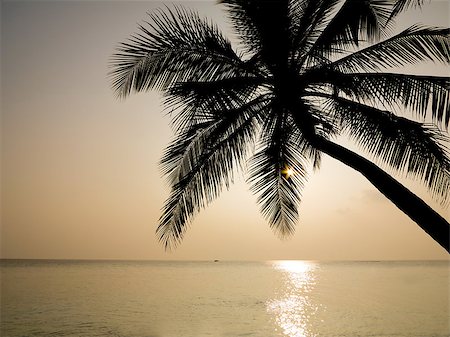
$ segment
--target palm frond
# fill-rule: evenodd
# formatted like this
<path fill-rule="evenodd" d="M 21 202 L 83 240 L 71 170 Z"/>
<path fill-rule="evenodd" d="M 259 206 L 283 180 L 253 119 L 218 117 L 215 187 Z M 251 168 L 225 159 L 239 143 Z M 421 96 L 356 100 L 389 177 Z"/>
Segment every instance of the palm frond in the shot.
<path fill-rule="evenodd" d="M 323 30 L 315 42 L 309 54 L 329 55 L 330 52 L 341 50 L 350 45 L 354 45 L 358 46 L 361 40 L 373 42 L 378 40 L 389 32 L 390 26 L 388 22 L 392 5 L 392 1 L 384 0 L 346 0 L 328 24 Z"/>
<path fill-rule="evenodd" d="M 408 174 L 424 182 L 434 197 L 444 204 L 448 201 L 450 186 L 450 162 L 448 150 L 444 145 L 449 143 L 449 138 L 442 131 L 431 125 L 426 125 L 397 116 L 387 111 L 380 110 L 369 106 L 342 98 L 335 97 L 332 104 L 333 110 L 341 119 L 342 127 L 363 149 L 388 166 L 398 171 L 404 171 Z"/>
<path fill-rule="evenodd" d="M 153 14 L 149 14 L 151 19 L 146 26 L 139 25 L 140 32 L 132 37 L 128 42 L 120 44 L 110 61 L 111 70 L 109 74 L 113 89 L 119 97 L 125 97 L 133 91 L 139 92 L 154 89 L 164 89 L 177 81 L 200 80 L 213 80 L 232 73 L 239 73 L 242 62 L 233 50 L 229 41 L 221 34 L 216 26 L 201 17 L 195 12 L 177 6 L 172 9 L 161 10 Z"/>
<path fill-rule="evenodd" d="M 248 155 L 249 145 L 254 141 L 260 120 L 260 114 L 264 111 L 265 103 L 264 98 L 260 97 L 245 105 L 223 111 L 215 122 L 203 124 L 179 135 L 168 147 L 161 162 L 161 166 L 172 184 L 172 192 L 165 204 L 157 231 L 159 239 L 167 249 L 177 245 L 184 235 L 187 226 L 195 214 L 218 196 L 225 186 L 227 189 L 232 182 L 235 169 L 243 166 Z"/>
<path fill-rule="evenodd" d="M 259 123 L 271 100 L 264 95 L 260 95 L 247 103 L 237 102 L 231 107 L 229 103 L 222 105 L 218 104 L 213 107 L 209 106 L 200 106 L 198 110 L 193 113 L 193 116 L 185 116 L 189 119 L 190 125 L 186 122 L 185 125 L 189 125 L 184 128 L 180 128 L 179 134 L 164 154 L 161 164 L 165 174 L 171 179 L 171 183 L 175 184 L 192 170 L 193 164 L 205 151 L 205 148 L 213 148 L 216 144 L 226 140 L 227 137 L 232 134 L 249 120 L 254 124 Z M 189 104 L 185 108 L 190 110 L 192 106 Z M 197 124 L 194 121 L 199 120 Z"/>
<path fill-rule="evenodd" d="M 245 51 L 251 55 L 258 54 L 271 69 L 273 71 L 287 60 L 290 47 L 290 35 L 289 0 L 223 0 L 219 1 L 226 6 L 235 29 L 242 40 L 244 44 Z"/>
<path fill-rule="evenodd" d="M 335 87 L 340 89 L 348 95 L 360 101 L 370 101 L 374 104 L 382 103 L 390 109 L 395 108 L 394 104 L 398 104 L 402 107 L 411 109 L 416 116 L 424 119 L 430 110 L 433 122 L 438 123 L 448 127 L 450 116 L 450 79 L 446 77 L 425 76 L 391 73 L 355 73 L 349 74 L 335 73 L 332 75 L 328 75 L 329 80 Z"/>
<path fill-rule="evenodd" d="M 302 67 L 307 56 L 314 56 L 314 59 L 322 60 L 326 56 L 310 53 L 310 50 L 330 20 L 329 18 L 341 0 L 318 0 L 316 1 L 292 1 L 290 13 L 291 19 L 291 25 L 290 29 L 292 37 L 292 46 L 293 58 L 298 68 Z"/>
<path fill-rule="evenodd" d="M 256 54 L 259 50 L 261 46 L 262 38 L 258 29 L 258 22 L 255 22 L 258 16 L 257 14 L 258 8 L 256 1 L 234 0 L 220 0 L 219 3 L 225 6 L 232 23 L 235 31 L 243 42 L 246 52 L 252 54 Z"/>
<path fill-rule="evenodd" d="M 177 183 L 180 179 L 180 164 L 184 161 L 193 161 L 199 156 L 197 152 L 201 152 L 204 146 L 205 137 L 213 131 L 218 122 L 211 119 L 203 122 L 192 123 L 189 127 L 179 131 L 173 140 L 166 148 L 160 161 L 160 168 L 163 175 L 166 176 L 168 181 L 171 186 Z"/>
<path fill-rule="evenodd" d="M 396 1 L 389 19 L 391 20 L 395 17 L 400 13 L 410 8 L 420 7 L 424 4 L 426 0 L 398 0 Z M 427 1 L 430 2 L 430 0 Z"/>
<path fill-rule="evenodd" d="M 422 61 L 436 61 L 448 65 L 450 61 L 450 29 L 444 28 L 425 27 L 418 25 L 414 25 L 391 38 L 355 52 L 332 63 L 331 67 L 344 73 L 377 71 L 381 68 L 388 68 L 402 66 L 410 64 L 415 64 Z"/>
<path fill-rule="evenodd" d="M 178 82 L 166 91 L 165 105 L 169 110 L 174 111 L 173 123 L 176 130 L 183 129 L 191 124 L 196 122 L 199 117 L 202 121 L 209 115 L 213 115 L 227 107 L 230 108 L 240 104 L 244 104 L 254 97 L 259 86 L 263 83 L 261 78 L 250 76 L 240 76 L 238 77 L 226 78 L 214 81 L 196 82 Z M 200 115 L 196 112 L 201 111 Z"/>
<path fill-rule="evenodd" d="M 303 161 L 303 157 L 293 139 L 292 126 L 286 124 L 283 113 L 279 114 L 272 111 L 271 115 L 266 119 L 259 151 L 251 158 L 249 166 L 249 180 L 253 192 L 258 195 L 258 202 L 261 206 L 261 211 L 263 215 L 269 222 L 270 227 L 281 237 L 286 237 L 293 234 L 298 217 L 298 207 L 301 197 L 301 193 L 306 177 L 306 173 Z M 289 174 L 287 170 L 292 170 L 293 174 Z"/>

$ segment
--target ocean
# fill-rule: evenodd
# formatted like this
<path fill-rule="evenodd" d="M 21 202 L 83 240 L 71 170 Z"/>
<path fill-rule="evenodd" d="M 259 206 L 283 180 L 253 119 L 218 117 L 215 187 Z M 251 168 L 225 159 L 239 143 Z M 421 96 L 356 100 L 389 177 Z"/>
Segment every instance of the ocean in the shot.
<path fill-rule="evenodd" d="M 62 336 L 85 337 L 107 336 L 120 337 L 233 337 L 244 336 L 273 337 L 358 336 L 415 337 L 450 337 L 449 287 L 450 261 L 390 262 L 329 262 L 295 261 L 239 262 L 218 261 L 190 262 L 123 261 L 58 261 L 36 260 L 2 260 L 0 264 L 1 280 L 1 320 L 0 337 Z"/>

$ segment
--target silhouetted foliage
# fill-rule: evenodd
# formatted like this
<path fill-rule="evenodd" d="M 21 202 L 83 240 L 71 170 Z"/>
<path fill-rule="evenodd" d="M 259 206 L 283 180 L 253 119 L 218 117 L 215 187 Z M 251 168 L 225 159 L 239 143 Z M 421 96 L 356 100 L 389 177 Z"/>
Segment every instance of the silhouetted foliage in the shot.
<path fill-rule="evenodd" d="M 398 11 L 411 6 L 411 1 L 367 0 L 222 0 L 241 43 L 238 53 L 215 25 L 192 11 L 176 6 L 150 14 L 150 21 L 127 42 L 121 44 L 113 58 L 111 76 L 113 88 L 120 98 L 135 92 L 156 89 L 164 91 L 166 106 L 171 112 L 177 134 L 164 153 L 161 166 L 172 187 L 172 192 L 164 207 L 157 233 L 166 248 L 180 241 L 193 216 L 214 199 L 232 183 L 236 170 L 248 167 L 249 181 L 258 198 L 262 212 L 274 230 L 282 236 L 292 234 L 297 220 L 302 188 L 306 182 L 308 166 L 319 167 L 322 151 L 361 172 L 384 194 L 448 250 L 449 224 L 419 199 L 369 161 L 360 159 L 359 155 L 334 145 L 331 140 L 340 135 L 347 135 L 378 163 L 422 181 L 435 198 L 446 204 L 450 185 L 450 160 L 447 152 L 450 96 L 448 77 L 422 76 L 389 72 L 389 69 L 426 61 L 449 63 L 449 29 L 415 25 L 392 37 L 388 37 Z M 413 208 L 420 208 L 425 217 L 413 215 Z M 430 225 L 438 229 L 438 234 L 431 234 Z M 290 167 L 294 174 L 282 173 Z"/>

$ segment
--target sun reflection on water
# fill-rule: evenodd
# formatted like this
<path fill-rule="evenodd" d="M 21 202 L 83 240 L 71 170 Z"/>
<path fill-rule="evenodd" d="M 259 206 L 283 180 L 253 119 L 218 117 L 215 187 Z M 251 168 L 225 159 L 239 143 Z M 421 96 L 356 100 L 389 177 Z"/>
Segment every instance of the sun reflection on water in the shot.
<path fill-rule="evenodd" d="M 318 306 L 313 304 L 310 299 L 309 294 L 314 288 L 316 280 L 315 270 L 317 267 L 316 263 L 303 261 L 274 261 L 272 266 L 276 269 L 284 273 L 286 277 L 286 282 L 284 290 L 280 297 L 267 302 L 267 311 L 273 315 L 275 322 L 281 329 L 284 335 L 290 337 L 312 337 L 317 336 L 310 330 L 312 318 L 318 310 Z"/>

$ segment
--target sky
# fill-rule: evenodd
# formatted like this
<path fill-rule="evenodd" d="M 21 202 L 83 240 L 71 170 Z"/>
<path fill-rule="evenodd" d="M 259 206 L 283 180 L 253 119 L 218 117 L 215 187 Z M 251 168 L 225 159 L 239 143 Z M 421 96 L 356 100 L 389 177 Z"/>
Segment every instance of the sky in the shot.
<path fill-rule="evenodd" d="M 448 254 L 412 221 L 387 200 L 359 174 L 325 155 L 320 171 L 312 172 L 303 193 L 299 220 L 295 235 L 287 240 L 280 240 L 271 230 L 259 212 L 255 196 L 251 194 L 244 178 L 239 178 L 233 186 L 194 219 L 181 245 L 174 252 L 166 252 L 156 239 L 155 231 L 163 204 L 170 191 L 158 168 L 158 162 L 173 133 L 163 110 L 160 93 L 154 92 L 136 94 L 119 101 L 112 92 L 108 78 L 108 62 L 116 46 L 137 31 L 137 25 L 147 18 L 147 13 L 170 3 L 151 1 L 6 1 L 1 2 L 1 233 L 0 257 L 6 258 L 81 259 L 228 260 L 264 260 L 287 259 L 320 260 L 357 260 L 448 259 Z M 421 11 L 413 10 L 399 17 L 397 28 L 401 29 L 418 22 L 449 27 L 449 4 L 445 1 L 434 0 Z M 183 1 L 182 4 L 212 19 L 229 35 L 230 29 L 222 8 L 209 1 Z M 450 220 L 449 210 L 432 201 L 424 189 L 409 180 L 400 180 L 425 200 L 446 219 Z M 430 65 L 413 71 L 438 75 L 449 74 L 446 68 Z"/>

